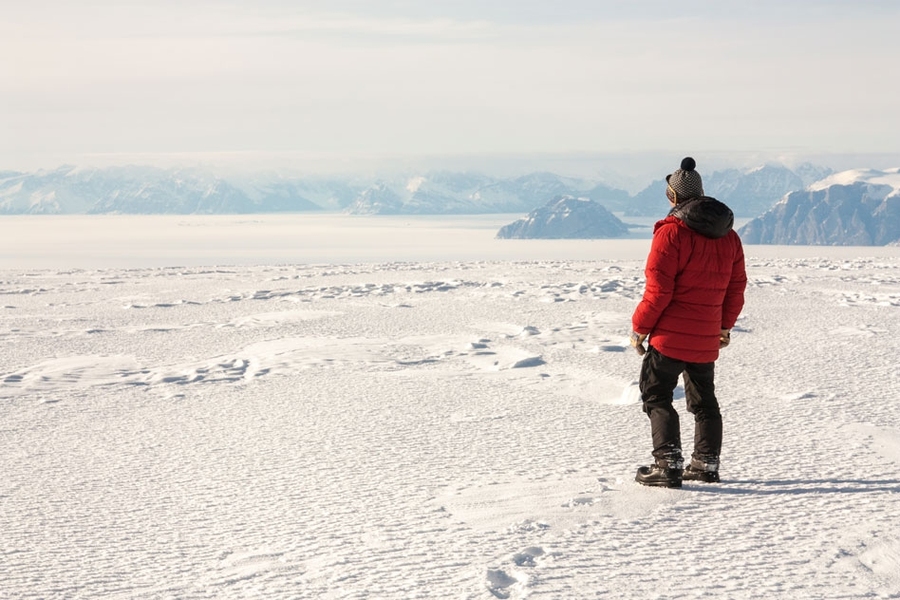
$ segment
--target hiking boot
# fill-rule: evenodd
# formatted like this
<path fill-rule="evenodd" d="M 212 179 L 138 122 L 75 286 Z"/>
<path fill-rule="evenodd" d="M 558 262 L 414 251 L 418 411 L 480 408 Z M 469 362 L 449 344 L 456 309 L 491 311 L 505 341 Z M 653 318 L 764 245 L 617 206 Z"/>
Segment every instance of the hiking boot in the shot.
<path fill-rule="evenodd" d="M 706 483 L 716 483 L 720 482 L 719 472 L 715 471 L 708 471 L 696 469 L 693 466 L 689 465 L 683 471 L 682 479 L 686 481 L 700 481 Z"/>
<path fill-rule="evenodd" d="M 675 468 L 662 467 L 654 463 L 653 465 L 640 467 L 636 473 L 635 481 L 643 485 L 655 487 L 678 488 L 682 488 L 682 477 L 683 469 Z"/>
<path fill-rule="evenodd" d="M 718 470 L 719 463 L 717 457 L 693 457 L 690 463 L 683 471 L 683 480 L 694 481 L 700 481 L 706 483 L 716 483 L 720 481 Z"/>

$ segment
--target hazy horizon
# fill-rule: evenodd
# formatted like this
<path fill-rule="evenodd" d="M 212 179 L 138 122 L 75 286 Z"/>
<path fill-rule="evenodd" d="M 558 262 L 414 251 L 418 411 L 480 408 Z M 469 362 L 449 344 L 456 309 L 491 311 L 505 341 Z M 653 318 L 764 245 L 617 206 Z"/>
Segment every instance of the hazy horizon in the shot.
<path fill-rule="evenodd" d="M 536 172 L 550 172 L 557 175 L 600 181 L 635 194 L 678 167 L 683 154 L 672 152 L 648 151 L 615 153 L 503 154 L 477 155 L 356 157 L 322 156 L 300 156 L 287 154 L 233 153 L 205 154 L 139 154 L 95 155 L 17 168 L 0 163 L 0 171 L 16 171 L 28 173 L 54 170 L 65 167 L 103 168 L 129 166 L 145 166 L 159 168 L 196 168 L 214 173 L 218 176 L 229 177 L 274 173 L 284 177 L 397 177 L 412 176 L 441 171 L 473 172 L 498 177 L 513 177 Z M 691 153 L 698 161 L 698 171 L 705 175 L 729 168 L 747 170 L 769 164 L 782 164 L 792 168 L 804 163 L 830 168 L 837 172 L 861 168 L 887 169 L 900 167 L 900 153 L 841 154 L 837 153 L 806 154 L 791 152 L 723 152 Z"/>
<path fill-rule="evenodd" d="M 240 3 L 161 2 L 148 6 L 100 0 L 77 6 L 49 0 L 6 7 L 0 29 L 0 97 L 0 169 L 32 170 L 62 164 L 133 162 L 156 164 L 179 161 L 273 168 L 351 169 L 454 158 L 466 164 L 491 161 L 506 169 L 540 156 L 539 163 L 594 174 L 599 168 L 558 157 L 661 155 L 665 158 L 614 168 L 628 178 L 627 170 L 672 169 L 682 155 L 693 154 L 703 169 L 715 155 L 770 156 L 900 155 L 899 84 L 890 76 L 899 48 L 900 7 L 890 1 L 762 3 L 744 6 L 696 0 L 673 6 L 659 0 L 636 7 L 609 1 L 564 0 L 552 5 L 530 1 L 447 2 L 265 1 L 251 7 Z"/>

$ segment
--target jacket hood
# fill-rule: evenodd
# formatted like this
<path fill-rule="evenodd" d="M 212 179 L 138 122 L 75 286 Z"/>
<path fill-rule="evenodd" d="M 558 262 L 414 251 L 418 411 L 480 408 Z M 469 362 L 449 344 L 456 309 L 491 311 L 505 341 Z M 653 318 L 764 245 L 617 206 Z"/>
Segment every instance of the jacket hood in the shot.
<path fill-rule="evenodd" d="M 683 222 L 688 228 L 709 238 L 717 239 L 725 236 L 732 230 L 734 223 L 734 216 L 732 210 L 725 204 L 712 197 L 701 196 L 696 198 L 692 198 L 676 205 L 669 213 L 669 217 L 674 217 Z"/>

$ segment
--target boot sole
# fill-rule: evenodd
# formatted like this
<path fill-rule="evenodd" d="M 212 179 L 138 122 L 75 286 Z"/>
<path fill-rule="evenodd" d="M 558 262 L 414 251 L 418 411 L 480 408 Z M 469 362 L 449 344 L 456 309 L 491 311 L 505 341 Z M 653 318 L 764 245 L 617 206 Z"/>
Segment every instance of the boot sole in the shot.
<path fill-rule="evenodd" d="M 680 482 L 671 483 L 667 482 L 648 482 L 637 479 L 635 481 L 640 484 L 649 487 L 659 487 L 673 489 L 677 489 L 682 488 L 682 483 Z"/>

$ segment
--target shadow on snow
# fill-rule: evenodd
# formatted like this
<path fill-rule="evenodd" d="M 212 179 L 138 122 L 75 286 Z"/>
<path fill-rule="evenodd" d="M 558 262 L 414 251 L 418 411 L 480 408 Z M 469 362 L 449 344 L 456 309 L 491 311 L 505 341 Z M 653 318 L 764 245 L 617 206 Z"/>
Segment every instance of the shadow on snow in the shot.
<path fill-rule="evenodd" d="M 769 480 L 755 479 L 753 480 L 727 480 L 719 484 L 689 484 L 691 491 L 726 494 L 777 495 L 810 494 L 844 494 L 877 493 L 887 492 L 892 493 L 900 493 L 900 480 L 895 479 L 883 480 L 849 479 L 789 480 Z"/>

